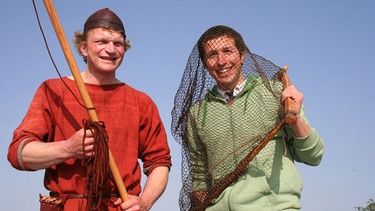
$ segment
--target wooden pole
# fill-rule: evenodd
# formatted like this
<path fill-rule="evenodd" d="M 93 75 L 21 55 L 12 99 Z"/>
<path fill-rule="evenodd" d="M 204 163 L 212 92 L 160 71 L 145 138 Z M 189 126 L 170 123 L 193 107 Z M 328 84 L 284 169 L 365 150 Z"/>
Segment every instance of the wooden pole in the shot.
<path fill-rule="evenodd" d="M 46 8 L 62 49 L 71 71 L 84 103 L 90 118 L 93 122 L 98 122 L 99 120 L 86 88 L 75 60 L 66 38 L 58 17 L 52 2 L 52 0 L 44 0 L 44 4 Z M 119 171 L 112 154 L 111 150 L 109 148 L 109 164 L 110 168 L 121 198 L 123 202 L 129 199 L 127 192 Z"/>
<path fill-rule="evenodd" d="M 296 122 L 296 112 L 294 103 L 295 103 L 293 99 L 289 98 L 286 98 L 284 102 L 285 112 L 285 117 L 286 123 L 290 125 L 294 125 Z M 284 88 L 284 89 L 292 85 L 292 84 L 286 72 L 289 66 L 285 65 L 283 70 L 281 71 L 279 76 L 282 81 Z"/>

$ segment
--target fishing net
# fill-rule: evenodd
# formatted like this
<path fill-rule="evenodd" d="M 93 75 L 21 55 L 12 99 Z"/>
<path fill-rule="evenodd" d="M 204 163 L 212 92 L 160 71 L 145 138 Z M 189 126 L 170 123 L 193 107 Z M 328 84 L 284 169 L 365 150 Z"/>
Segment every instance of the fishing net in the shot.
<path fill-rule="evenodd" d="M 284 87 L 281 79 L 286 69 L 281 68 L 264 58 L 251 52 L 245 44 L 240 34 L 227 26 L 216 26 L 209 29 L 201 36 L 190 55 L 174 100 L 174 107 L 172 111 L 172 134 L 181 147 L 182 160 L 181 167 L 182 187 L 179 202 L 181 210 L 204 210 L 224 189 L 238 180 L 251 168 L 251 161 L 267 143 L 283 126 L 285 122 L 285 114 L 284 107 L 280 105 L 281 93 Z M 217 84 L 206 68 L 207 55 L 205 53 L 205 48 L 208 43 L 219 46 L 224 44 L 212 40 L 220 41 L 222 37 L 233 38 L 237 50 L 245 57 L 242 63 L 242 73 L 245 79 L 242 85 L 242 89 L 233 100 L 228 101 L 218 93 Z M 269 152 L 262 152 L 262 156 L 274 156 Z"/>

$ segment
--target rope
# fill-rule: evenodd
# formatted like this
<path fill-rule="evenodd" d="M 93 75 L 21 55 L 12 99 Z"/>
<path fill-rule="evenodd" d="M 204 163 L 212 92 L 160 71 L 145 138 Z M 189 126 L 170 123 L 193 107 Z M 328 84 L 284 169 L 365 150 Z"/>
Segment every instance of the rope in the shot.
<path fill-rule="evenodd" d="M 108 136 L 105 127 L 104 122 L 101 121 L 97 122 L 93 122 L 90 120 L 83 120 L 85 132 L 84 140 L 86 136 L 86 130 L 90 130 L 92 132 L 94 140 L 93 151 L 93 155 L 88 157 L 84 156 L 82 161 L 82 165 L 87 166 L 86 187 L 84 195 L 88 197 L 87 202 L 86 211 L 96 210 L 100 206 L 103 195 L 102 189 L 109 179 L 111 174 L 109 166 L 109 157 Z M 87 153 L 84 151 L 84 155 Z"/>

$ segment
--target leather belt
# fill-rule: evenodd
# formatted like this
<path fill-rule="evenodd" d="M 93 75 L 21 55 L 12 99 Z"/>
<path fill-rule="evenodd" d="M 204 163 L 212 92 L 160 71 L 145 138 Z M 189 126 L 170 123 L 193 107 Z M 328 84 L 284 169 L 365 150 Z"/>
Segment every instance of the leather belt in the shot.
<path fill-rule="evenodd" d="M 88 196 L 81 194 L 60 194 L 56 192 L 50 192 L 49 196 L 50 195 L 52 197 L 61 197 L 62 195 L 67 196 L 68 199 L 86 198 L 88 198 Z M 103 193 L 102 198 L 110 198 L 112 197 L 119 198 L 119 195 L 115 193 L 110 193 L 112 194 L 104 194 Z"/>

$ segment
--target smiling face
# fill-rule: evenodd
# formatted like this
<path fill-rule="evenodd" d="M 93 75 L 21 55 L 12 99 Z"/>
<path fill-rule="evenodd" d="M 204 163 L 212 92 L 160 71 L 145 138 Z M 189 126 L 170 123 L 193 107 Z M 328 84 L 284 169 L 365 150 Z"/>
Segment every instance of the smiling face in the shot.
<path fill-rule="evenodd" d="M 95 28 L 88 31 L 87 36 L 86 42 L 80 45 L 80 50 L 83 56 L 87 57 L 87 66 L 89 71 L 93 74 L 115 74 L 115 70 L 121 65 L 124 55 L 125 51 L 125 40 L 122 34 L 118 32 L 111 30 L 103 28 Z"/>
<path fill-rule="evenodd" d="M 245 57 L 243 52 L 241 53 L 236 47 L 235 42 L 233 38 L 228 36 L 220 36 L 220 37 L 209 40 L 203 45 L 204 51 L 205 65 L 210 74 L 216 81 L 219 89 L 224 90 L 232 90 L 238 85 L 242 83 L 245 79 L 242 73 L 241 67 Z"/>

